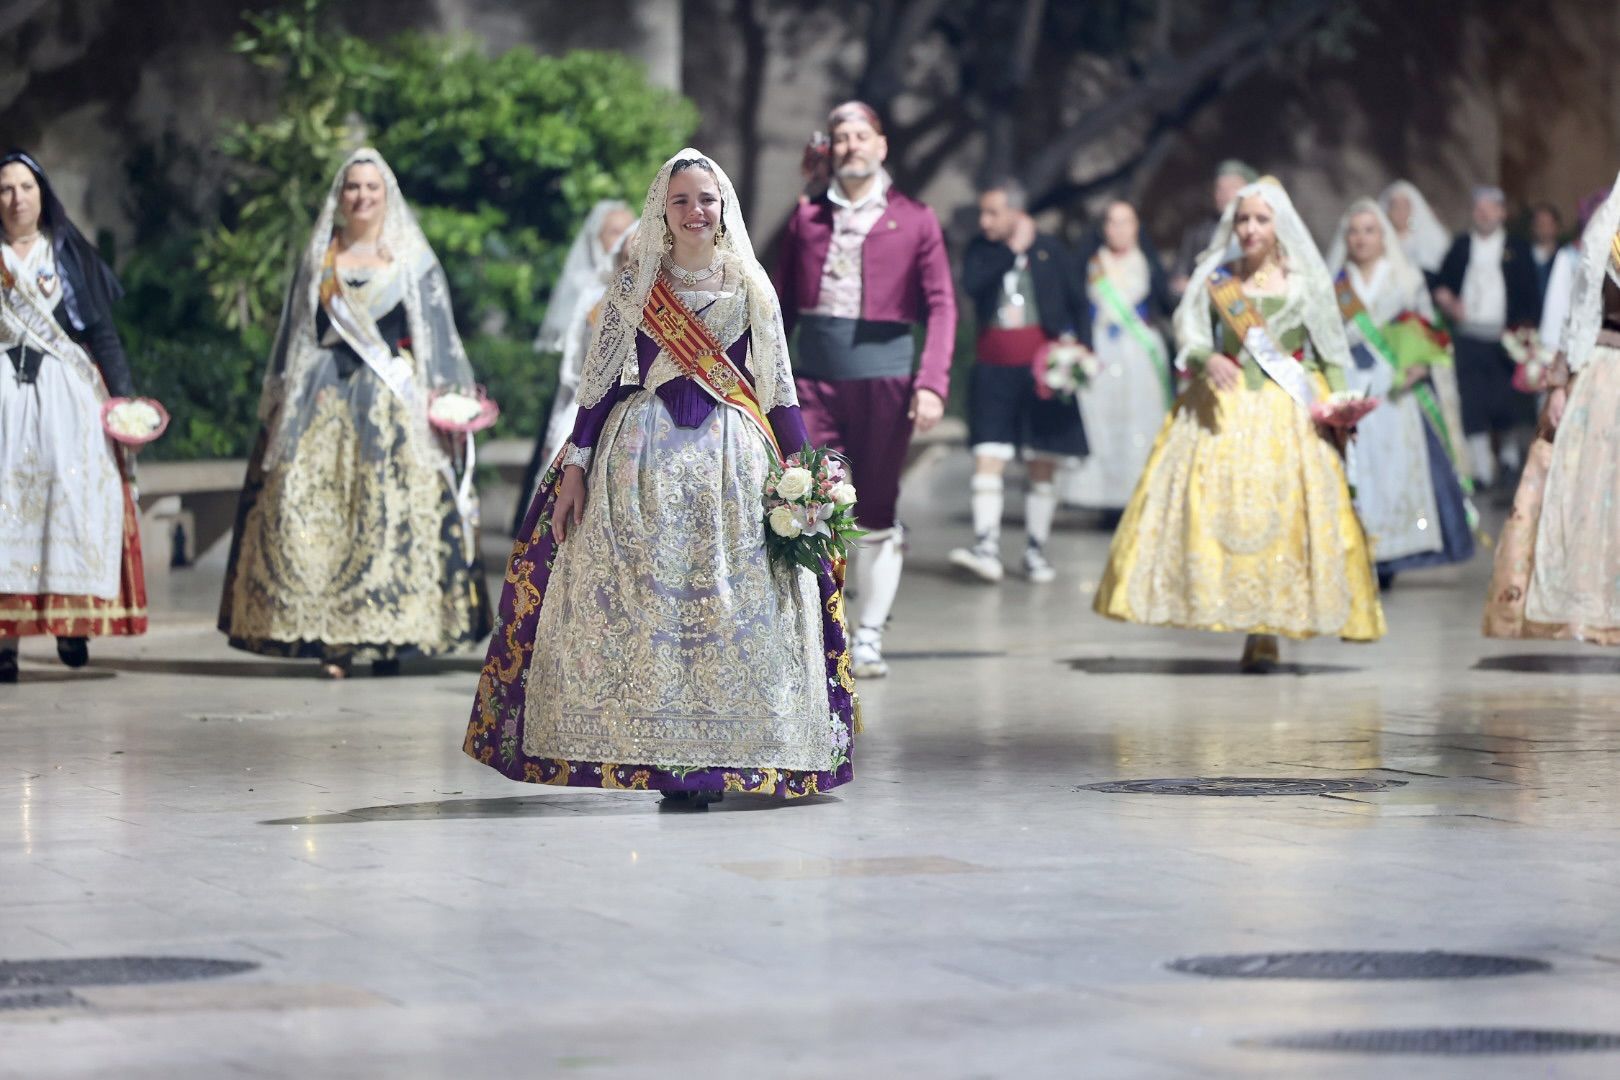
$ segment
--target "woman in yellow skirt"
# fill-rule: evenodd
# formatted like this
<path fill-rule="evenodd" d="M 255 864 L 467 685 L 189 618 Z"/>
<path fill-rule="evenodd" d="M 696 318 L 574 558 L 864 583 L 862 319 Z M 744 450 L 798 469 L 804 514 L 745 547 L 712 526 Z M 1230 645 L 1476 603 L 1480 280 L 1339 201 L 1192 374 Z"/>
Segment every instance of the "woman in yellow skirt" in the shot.
<path fill-rule="evenodd" d="M 1329 274 L 1308 232 L 1280 183 L 1268 177 L 1245 187 L 1228 208 L 1177 309 L 1178 369 L 1192 376 L 1162 428 L 1116 534 L 1094 608 L 1107 617 L 1149 625 L 1248 634 L 1241 669 L 1258 674 L 1276 670 L 1279 635 L 1297 639 L 1333 634 L 1347 640 L 1370 641 L 1383 636 L 1385 626 L 1367 542 L 1353 507 L 1340 449 L 1343 439 L 1314 421 L 1310 406 L 1342 391 L 1349 350 Z M 1228 263 L 1228 248 L 1235 238 L 1241 256 Z"/>

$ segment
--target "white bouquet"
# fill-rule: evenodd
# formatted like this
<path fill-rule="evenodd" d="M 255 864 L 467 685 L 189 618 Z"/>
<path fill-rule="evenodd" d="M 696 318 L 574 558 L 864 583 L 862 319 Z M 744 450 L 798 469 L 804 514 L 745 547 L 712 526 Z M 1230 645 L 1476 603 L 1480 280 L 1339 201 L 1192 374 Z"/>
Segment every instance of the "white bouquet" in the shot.
<path fill-rule="evenodd" d="M 169 422 L 169 416 L 160 403 L 148 398 L 112 398 L 105 403 L 102 410 L 103 427 L 109 437 L 125 445 L 138 446 L 154 440 L 163 433 Z"/>
<path fill-rule="evenodd" d="M 486 395 L 482 387 L 478 387 L 472 392 L 451 388 L 435 392 L 429 400 L 428 417 L 433 427 L 444 431 L 461 433 L 481 431 L 493 425 L 500 412 L 498 405 Z"/>

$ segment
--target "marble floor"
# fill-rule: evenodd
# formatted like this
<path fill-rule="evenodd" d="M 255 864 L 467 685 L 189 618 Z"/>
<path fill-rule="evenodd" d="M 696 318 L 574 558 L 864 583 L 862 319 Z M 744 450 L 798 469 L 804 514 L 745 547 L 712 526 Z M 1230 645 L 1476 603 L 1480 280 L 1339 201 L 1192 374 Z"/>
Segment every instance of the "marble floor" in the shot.
<path fill-rule="evenodd" d="M 35 641 L 24 649 L 24 681 L 0 698 L 0 961 L 129 956 L 201 957 L 252 962 L 253 969 L 210 981 L 77 988 L 58 1003 L 9 1008 L 0 967 L 0 1075 L 8 1078 L 733 1077 L 1620 1077 L 1620 1051 L 1531 1056 L 1383 1056 L 1268 1048 L 1268 1040 L 1312 1031 L 1398 1027 L 1518 1027 L 1620 1034 L 1620 657 L 1572 645 L 1485 642 L 1477 629 L 1486 565 L 1409 576 L 1388 599 L 1389 638 L 1373 646 L 1285 645 L 1289 672 L 1263 679 L 1233 673 L 1238 640 L 1110 625 L 1088 611 L 1107 538 L 1068 516 L 1054 546 L 1064 574 L 1052 587 L 971 585 L 950 574 L 945 552 L 965 536 L 964 455 L 925 459 L 907 493 L 915 556 L 890 638 L 893 677 L 864 685 L 868 731 L 858 746 L 857 782 L 828 797 L 777 807 L 731 800 L 703 815 L 658 814 L 655 795 L 524 788 L 470 762 L 459 751 L 478 659 L 443 659 L 395 680 L 322 681 L 309 665 L 232 654 L 209 626 L 218 562 L 175 575 L 156 589 L 162 613 L 145 639 L 95 644 L 91 667 L 69 674 Z M 1192 955 L 1332 949 L 1481 951 L 1548 962 L 1544 973 L 1455 981 L 1232 980 L 1178 973 L 1167 962 Z M 1082 786 L 1120 779 L 1199 776 L 1365 778 L 1390 784 L 1380 791 L 1278 798 L 1096 793 Z"/>

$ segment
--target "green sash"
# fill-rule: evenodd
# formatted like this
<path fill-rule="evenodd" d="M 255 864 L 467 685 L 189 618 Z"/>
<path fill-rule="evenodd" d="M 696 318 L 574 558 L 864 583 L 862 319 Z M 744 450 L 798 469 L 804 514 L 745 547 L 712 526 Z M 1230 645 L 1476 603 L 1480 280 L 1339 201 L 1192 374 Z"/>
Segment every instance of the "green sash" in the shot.
<path fill-rule="evenodd" d="M 1166 357 L 1152 333 L 1133 306 L 1128 303 L 1102 270 L 1094 264 L 1090 283 L 1113 317 L 1148 354 L 1159 378 L 1167 406 L 1173 403 L 1175 396 L 1174 384 Z"/>
<path fill-rule="evenodd" d="M 1399 378 L 1411 364 L 1404 364 L 1381 330 L 1373 321 L 1349 280 L 1347 271 L 1341 271 L 1335 283 L 1335 291 L 1342 317 L 1360 331 L 1366 343 L 1388 363 Z M 1473 495 L 1473 481 L 1468 469 L 1457 458 L 1454 444 L 1442 411 L 1430 385 L 1425 381 L 1417 381 L 1409 388 L 1421 410 L 1434 429 L 1445 450 L 1465 496 Z M 1471 528 L 1478 532 L 1478 514 L 1471 501 L 1466 501 L 1466 510 Z"/>

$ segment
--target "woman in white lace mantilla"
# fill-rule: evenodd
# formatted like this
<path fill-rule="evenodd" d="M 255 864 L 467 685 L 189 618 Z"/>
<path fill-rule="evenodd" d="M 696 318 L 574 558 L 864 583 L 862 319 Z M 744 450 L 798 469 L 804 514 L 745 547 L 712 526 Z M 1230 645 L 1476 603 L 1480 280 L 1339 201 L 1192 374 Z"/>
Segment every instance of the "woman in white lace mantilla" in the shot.
<path fill-rule="evenodd" d="M 1484 620 L 1484 632 L 1491 637 L 1573 639 L 1601 645 L 1620 645 L 1620 469 L 1615 441 L 1620 440 L 1620 180 L 1618 176 L 1607 200 L 1595 211 L 1582 234 L 1571 302 L 1558 357 L 1552 368 L 1538 436 L 1532 446 L 1498 546 Z"/>
<path fill-rule="evenodd" d="M 462 461 L 466 438 L 449 439 L 430 427 L 428 399 L 436 389 L 473 390 L 474 378 L 454 324 L 446 279 L 384 159 L 372 148 L 352 154 L 338 171 L 289 290 L 263 391 L 260 413 L 264 421 L 240 504 L 218 623 L 234 647 L 271 656 L 320 658 L 331 677 L 343 677 L 355 659 L 371 659 L 377 675 L 395 673 L 401 656 L 439 653 L 476 642 L 488 631 L 488 608 L 477 546 L 477 501 Z"/>
<path fill-rule="evenodd" d="M 1167 418 L 1114 538 L 1094 609 L 1112 618 L 1144 624 L 1248 634 L 1241 667 L 1267 673 L 1278 665 L 1278 635 L 1299 638 L 1332 634 L 1348 640 L 1375 640 L 1385 629 L 1365 536 L 1353 509 L 1339 448 L 1314 420 L 1310 405 L 1344 389 L 1349 350 L 1330 278 L 1306 227 L 1279 182 L 1266 177 L 1243 188 L 1228 206 L 1175 314 L 1181 349 L 1176 365 L 1193 376 Z M 1236 238 L 1240 258 L 1228 263 L 1228 246 Z"/>
<path fill-rule="evenodd" d="M 728 790 L 790 798 L 816 794 L 850 780 L 855 707 L 844 631 L 842 591 L 830 565 L 818 574 L 767 556 L 762 496 L 774 459 L 805 444 L 776 292 L 755 257 L 732 185 L 714 161 L 689 148 L 666 163 L 651 187 L 625 269 L 610 286 L 581 370 L 578 419 L 560 462 L 544 479 L 518 535 L 464 746 L 466 753 L 515 780 L 558 785 L 659 790 L 670 807 L 702 807 Z M 723 362 L 706 374 L 683 357 L 694 340 Z"/>
<path fill-rule="evenodd" d="M 1348 450 L 1348 463 L 1357 509 L 1377 561 L 1381 589 L 1390 588 L 1398 572 L 1468 560 L 1474 553 L 1474 513 L 1456 469 L 1464 457 L 1459 402 L 1446 376 L 1453 363 L 1448 337 L 1434 327 L 1434 310 L 1423 272 L 1407 258 L 1394 227 L 1374 200 L 1355 200 L 1341 217 L 1327 260 L 1351 348 L 1352 363 L 1347 372 L 1348 386 L 1382 403 L 1360 423 Z"/>

